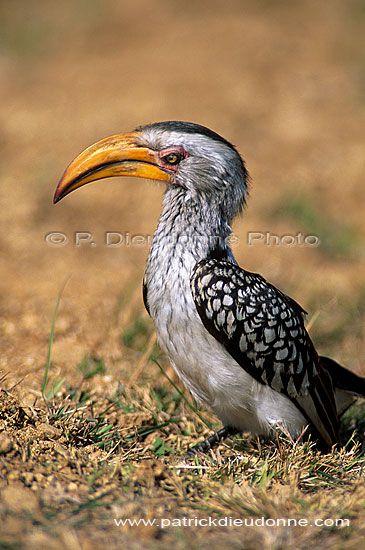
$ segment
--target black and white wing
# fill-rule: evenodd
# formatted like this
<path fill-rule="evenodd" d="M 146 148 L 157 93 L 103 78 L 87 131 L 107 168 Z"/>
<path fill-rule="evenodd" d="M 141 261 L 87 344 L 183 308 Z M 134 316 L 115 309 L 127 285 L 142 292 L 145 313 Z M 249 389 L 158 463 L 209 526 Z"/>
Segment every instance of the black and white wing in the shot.
<path fill-rule="evenodd" d="M 316 351 L 304 326 L 303 314 L 306 312 L 296 302 L 269 283 L 259 274 L 251 273 L 226 260 L 207 259 L 198 263 L 193 270 L 191 278 L 191 289 L 198 313 L 205 327 L 227 350 L 231 355 L 253 378 L 290 398 L 328 446 L 337 442 L 337 413 L 331 380 L 326 370 L 321 367 Z"/>

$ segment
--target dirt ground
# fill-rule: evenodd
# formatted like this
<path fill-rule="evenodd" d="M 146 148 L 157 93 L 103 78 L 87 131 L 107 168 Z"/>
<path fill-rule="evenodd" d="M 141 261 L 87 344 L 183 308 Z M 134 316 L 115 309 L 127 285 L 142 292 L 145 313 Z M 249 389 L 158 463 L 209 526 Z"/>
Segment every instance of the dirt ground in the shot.
<path fill-rule="evenodd" d="M 246 212 L 233 226 L 237 241 L 233 251 L 241 265 L 264 276 L 294 298 L 309 312 L 312 336 L 321 353 L 328 353 L 364 377 L 364 350 L 364 157 L 365 79 L 363 66 L 365 6 L 360 0 L 303 1 L 233 0 L 204 2 L 80 0 L 59 2 L 23 0 L 0 3 L 0 169 L 1 187 L 0 342 L 0 548 L 150 548 L 203 548 L 223 546 L 234 548 L 305 548 L 315 540 L 319 548 L 356 548 L 365 532 L 360 520 L 364 496 L 361 455 L 351 446 L 320 458 L 311 447 L 292 448 L 284 441 L 276 452 L 252 438 L 233 438 L 191 472 L 175 466 L 190 444 L 210 432 L 158 368 L 156 359 L 178 387 L 183 389 L 154 341 L 152 325 L 142 305 L 141 281 L 149 246 L 132 245 L 131 237 L 152 235 L 159 215 L 163 187 L 135 179 L 109 180 L 82 188 L 54 207 L 53 192 L 66 165 L 80 150 L 100 138 L 158 120 L 189 120 L 211 127 L 236 145 L 245 159 L 252 178 L 251 195 Z M 243 518 L 351 518 L 350 528 L 215 527 L 155 526 L 117 527 L 113 518 L 189 518 L 209 516 Z M 57 297 L 62 289 L 53 342 L 47 389 L 42 394 L 52 321 Z M 300 234 L 318 237 L 319 245 L 288 246 L 282 237 Z M 364 425 L 360 409 L 343 429 L 344 437 Z M 249 242 L 249 232 L 278 237 L 280 242 Z M 121 234 L 122 246 L 107 246 L 106 232 Z M 201 413 L 208 425 L 218 427 L 218 420 L 204 409 Z"/>

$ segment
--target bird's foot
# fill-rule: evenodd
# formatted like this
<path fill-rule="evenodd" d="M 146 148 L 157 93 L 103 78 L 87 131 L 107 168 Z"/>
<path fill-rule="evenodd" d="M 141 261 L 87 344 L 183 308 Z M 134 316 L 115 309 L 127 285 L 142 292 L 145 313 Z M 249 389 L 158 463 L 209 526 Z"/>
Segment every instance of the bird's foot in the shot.
<path fill-rule="evenodd" d="M 225 438 L 230 435 L 234 435 L 239 432 L 236 428 L 229 426 L 224 426 L 224 427 L 203 441 L 188 450 L 188 451 L 184 458 L 187 459 L 191 459 L 196 455 L 200 453 L 206 453 L 211 449 L 217 444 Z"/>

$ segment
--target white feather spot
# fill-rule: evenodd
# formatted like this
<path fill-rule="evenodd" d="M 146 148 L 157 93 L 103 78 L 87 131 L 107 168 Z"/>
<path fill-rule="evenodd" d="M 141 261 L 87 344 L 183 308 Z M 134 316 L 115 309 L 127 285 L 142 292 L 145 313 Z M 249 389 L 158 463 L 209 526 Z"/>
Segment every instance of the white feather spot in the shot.
<path fill-rule="evenodd" d="M 288 348 L 285 347 L 277 351 L 275 355 L 276 360 L 280 361 L 286 359 L 288 355 Z"/>
<path fill-rule="evenodd" d="M 227 315 L 227 322 L 229 325 L 233 325 L 235 323 L 235 319 L 234 315 L 232 311 L 229 311 Z"/>
<path fill-rule="evenodd" d="M 223 326 L 225 322 L 225 312 L 226 311 L 222 310 L 218 313 L 217 317 L 217 321 L 218 325 Z"/>
<path fill-rule="evenodd" d="M 293 378 L 291 377 L 288 384 L 287 389 L 287 393 L 288 391 L 289 396 L 294 397 L 297 395 L 297 391 L 294 384 Z"/>
<path fill-rule="evenodd" d="M 201 285 L 204 286 L 208 286 L 210 281 L 212 277 L 212 275 L 210 274 L 203 276 L 200 282 Z"/>
<path fill-rule="evenodd" d="M 243 314 L 242 309 L 237 309 L 236 312 L 236 317 L 237 321 L 242 321 L 244 319 L 244 315 Z"/>
<path fill-rule="evenodd" d="M 268 346 L 262 341 L 255 343 L 255 350 L 258 352 L 262 351 L 266 351 L 268 348 Z"/>
<path fill-rule="evenodd" d="M 225 294 L 223 300 L 223 305 L 226 306 L 231 306 L 233 304 L 233 300 L 231 296 L 227 294 Z"/>
<path fill-rule="evenodd" d="M 264 332 L 264 336 L 266 343 L 269 343 L 275 340 L 276 336 L 275 332 L 273 328 L 265 328 Z"/>
<path fill-rule="evenodd" d="M 243 335 L 241 335 L 239 342 L 239 347 L 242 352 L 246 351 L 246 337 L 243 333 Z"/>

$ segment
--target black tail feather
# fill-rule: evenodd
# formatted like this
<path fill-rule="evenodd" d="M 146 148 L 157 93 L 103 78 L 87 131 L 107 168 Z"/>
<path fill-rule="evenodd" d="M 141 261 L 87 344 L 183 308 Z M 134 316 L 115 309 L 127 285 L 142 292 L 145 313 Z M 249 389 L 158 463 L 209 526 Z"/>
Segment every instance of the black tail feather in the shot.
<path fill-rule="evenodd" d="M 322 365 L 327 371 L 331 377 L 334 388 L 348 392 L 359 397 L 365 397 L 365 378 L 358 376 L 335 361 L 327 357 L 321 356 L 319 358 Z"/>

